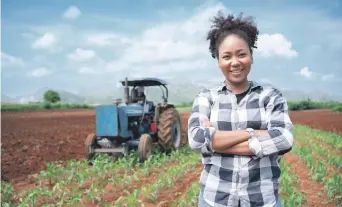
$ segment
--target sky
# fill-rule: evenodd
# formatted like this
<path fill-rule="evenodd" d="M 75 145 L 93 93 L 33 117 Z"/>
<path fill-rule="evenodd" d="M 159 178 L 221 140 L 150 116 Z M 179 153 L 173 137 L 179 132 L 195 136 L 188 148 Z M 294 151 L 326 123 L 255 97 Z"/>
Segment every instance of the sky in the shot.
<path fill-rule="evenodd" d="M 98 90 L 99 86 L 106 90 L 117 85 L 118 81 L 125 78 L 159 77 L 169 81 L 182 81 L 196 84 L 219 83 L 224 78 L 217 64 L 217 60 L 211 57 L 209 51 L 209 42 L 205 39 L 210 26 L 210 20 L 219 10 L 236 15 L 242 12 L 246 15 L 254 17 L 260 32 L 249 79 L 272 84 L 282 90 L 299 90 L 307 92 L 318 91 L 329 94 L 341 95 L 342 77 L 338 74 L 342 69 L 342 2 L 337 0 L 321 1 L 317 0 L 287 1 L 274 0 L 248 1 L 230 1 L 180 0 L 168 1 L 152 0 L 120 1 L 104 0 L 100 1 L 80 0 L 57 1 L 49 0 L 2 0 L 1 37 L 1 86 L 2 94 L 13 96 L 28 94 L 45 87 L 77 93 L 86 90 Z"/>

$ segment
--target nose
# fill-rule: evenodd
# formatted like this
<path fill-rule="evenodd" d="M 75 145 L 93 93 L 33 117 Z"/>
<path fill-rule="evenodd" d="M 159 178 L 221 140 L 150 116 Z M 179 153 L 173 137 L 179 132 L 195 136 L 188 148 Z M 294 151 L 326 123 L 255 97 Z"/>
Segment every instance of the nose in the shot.
<path fill-rule="evenodd" d="M 233 56 L 231 59 L 231 64 L 234 68 L 234 66 L 239 66 L 240 64 L 239 59 L 237 57 Z"/>

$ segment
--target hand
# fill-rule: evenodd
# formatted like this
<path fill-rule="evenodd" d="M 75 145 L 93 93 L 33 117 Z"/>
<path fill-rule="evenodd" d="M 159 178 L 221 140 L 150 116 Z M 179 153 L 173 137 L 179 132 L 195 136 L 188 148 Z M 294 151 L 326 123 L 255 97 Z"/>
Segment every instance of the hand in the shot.
<path fill-rule="evenodd" d="M 200 121 L 202 125 L 202 126 L 207 127 L 211 127 L 212 126 L 209 119 L 206 117 L 200 117 Z"/>
<path fill-rule="evenodd" d="M 267 133 L 267 130 L 254 130 L 255 137 L 256 135 L 257 137 Z"/>

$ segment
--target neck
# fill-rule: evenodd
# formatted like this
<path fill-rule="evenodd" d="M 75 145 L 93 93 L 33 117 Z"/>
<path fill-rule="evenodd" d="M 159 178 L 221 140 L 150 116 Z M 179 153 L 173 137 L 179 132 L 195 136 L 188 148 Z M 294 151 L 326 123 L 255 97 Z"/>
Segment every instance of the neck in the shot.
<path fill-rule="evenodd" d="M 246 80 L 240 83 L 236 84 L 237 83 L 232 83 L 227 80 L 226 81 L 226 86 L 236 94 L 242 93 L 246 91 L 249 88 L 250 84 L 248 80 Z"/>

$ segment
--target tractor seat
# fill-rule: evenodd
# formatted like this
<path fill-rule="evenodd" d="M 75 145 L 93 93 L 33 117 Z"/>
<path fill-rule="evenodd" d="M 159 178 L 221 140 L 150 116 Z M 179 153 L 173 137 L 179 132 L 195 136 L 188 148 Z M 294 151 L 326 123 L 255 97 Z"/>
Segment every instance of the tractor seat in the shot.
<path fill-rule="evenodd" d="M 142 101 L 143 101 L 145 97 L 145 96 L 143 93 L 142 96 L 139 96 L 138 90 L 137 89 L 133 89 L 131 92 L 131 98 L 132 102 L 137 103 L 135 102 Z"/>
<path fill-rule="evenodd" d="M 144 112 L 146 113 L 150 113 L 154 112 L 155 108 L 154 103 L 151 101 L 146 101 L 146 106 L 144 108 Z M 143 105 L 141 106 L 144 106 L 144 102 L 143 101 L 139 102 Z"/>

